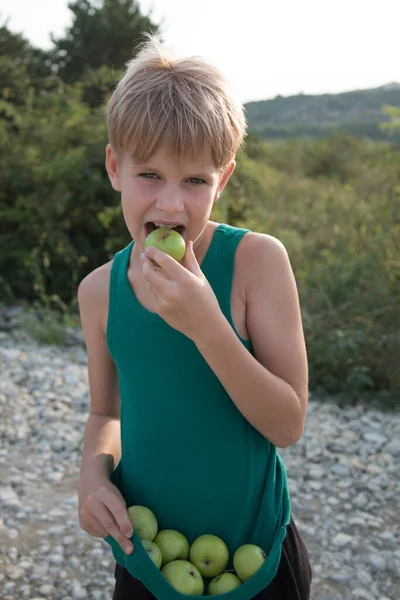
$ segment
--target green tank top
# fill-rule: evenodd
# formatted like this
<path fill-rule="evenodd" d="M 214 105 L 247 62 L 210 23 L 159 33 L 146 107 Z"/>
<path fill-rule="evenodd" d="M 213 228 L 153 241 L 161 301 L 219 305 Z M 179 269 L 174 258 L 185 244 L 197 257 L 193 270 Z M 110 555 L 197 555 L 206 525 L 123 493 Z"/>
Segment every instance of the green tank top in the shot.
<path fill-rule="evenodd" d="M 282 544 L 290 518 L 290 504 L 285 467 L 274 445 L 264 438 L 241 414 L 192 341 L 169 325 L 158 315 L 145 309 L 137 299 L 129 283 L 127 275 L 133 242 L 115 255 L 111 271 L 108 321 L 106 336 L 108 348 L 117 368 L 121 401 L 121 458 L 110 478 L 121 492 L 128 506 L 135 504 L 148 506 L 157 517 L 160 529 L 175 529 L 182 532 L 191 544 L 200 534 L 211 533 L 222 538 L 228 546 L 230 557 L 228 568 L 233 568 L 232 560 L 235 549 L 245 543 L 255 543 L 267 552 L 268 556 L 262 568 L 248 581 L 225 595 L 230 600 L 249 600 L 269 584 L 276 574 L 280 559 Z M 238 244 L 247 230 L 220 224 L 217 228 L 201 267 L 216 295 L 222 311 L 234 329 L 230 307 L 235 254 Z M 158 600 L 181 600 L 195 597 L 181 594 L 170 585 L 148 556 L 138 536 L 134 532 L 133 541 L 135 549 L 132 555 L 126 555 L 111 536 L 105 539 L 111 546 L 115 560 L 142 582 Z M 235 330 L 242 343 L 253 353 L 251 343 L 241 338 Z"/>

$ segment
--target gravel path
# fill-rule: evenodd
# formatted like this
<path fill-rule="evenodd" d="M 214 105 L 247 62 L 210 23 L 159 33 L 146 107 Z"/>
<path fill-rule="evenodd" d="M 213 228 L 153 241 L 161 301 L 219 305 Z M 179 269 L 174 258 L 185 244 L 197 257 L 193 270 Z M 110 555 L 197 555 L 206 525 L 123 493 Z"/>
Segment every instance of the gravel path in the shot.
<path fill-rule="evenodd" d="M 0 597 L 4 600 L 77 600 L 81 599 L 110 600 L 113 586 L 113 560 L 108 546 L 101 540 L 94 540 L 80 530 L 77 520 L 77 502 L 76 493 L 83 431 L 88 409 L 88 391 L 85 350 L 80 343 L 63 347 L 39 346 L 19 328 L 0 332 L 0 430 L 1 438 L 0 463 Z M 359 406 L 340 409 L 333 403 L 320 403 L 311 396 L 305 434 L 295 446 L 280 451 L 288 471 L 293 513 L 309 549 L 314 575 L 312 590 L 312 600 L 398 600 L 400 596 L 400 514 L 398 508 L 400 485 L 400 413 L 385 413 L 378 409 Z"/>

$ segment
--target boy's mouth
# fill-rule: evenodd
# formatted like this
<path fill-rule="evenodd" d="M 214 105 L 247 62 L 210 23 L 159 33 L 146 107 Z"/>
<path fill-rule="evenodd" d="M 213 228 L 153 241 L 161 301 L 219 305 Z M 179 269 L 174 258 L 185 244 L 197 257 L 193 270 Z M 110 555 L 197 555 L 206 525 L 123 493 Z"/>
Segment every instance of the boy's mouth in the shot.
<path fill-rule="evenodd" d="M 157 229 L 165 227 L 166 228 L 173 229 L 179 233 L 179 234 L 183 235 L 183 234 L 185 230 L 185 226 L 179 224 L 175 225 L 170 224 L 168 225 L 159 223 L 151 222 L 147 222 L 145 225 L 146 236 L 150 234 L 153 231 Z"/>

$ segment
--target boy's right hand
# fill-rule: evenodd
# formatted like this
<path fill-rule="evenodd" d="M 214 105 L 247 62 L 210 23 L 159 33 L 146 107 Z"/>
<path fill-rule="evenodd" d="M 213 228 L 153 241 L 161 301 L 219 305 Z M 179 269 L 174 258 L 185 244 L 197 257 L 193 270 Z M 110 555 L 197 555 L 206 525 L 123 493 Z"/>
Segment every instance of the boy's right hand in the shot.
<path fill-rule="evenodd" d="M 78 503 L 79 523 L 82 529 L 92 536 L 97 537 L 104 538 L 110 535 L 118 542 L 123 550 L 127 554 L 131 554 L 134 548 L 130 539 L 133 534 L 132 526 L 127 511 L 126 503 L 118 488 L 111 483 L 108 479 L 103 479 L 95 484 L 87 482 L 86 484 L 81 482 L 78 487 Z"/>

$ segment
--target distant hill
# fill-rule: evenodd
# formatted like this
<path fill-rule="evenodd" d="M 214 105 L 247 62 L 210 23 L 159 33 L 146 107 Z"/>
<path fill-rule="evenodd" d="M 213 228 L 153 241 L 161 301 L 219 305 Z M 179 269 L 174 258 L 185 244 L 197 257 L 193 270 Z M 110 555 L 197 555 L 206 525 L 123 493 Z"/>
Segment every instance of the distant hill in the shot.
<path fill-rule="evenodd" d="M 285 138 L 302 136 L 317 137 L 329 135 L 340 130 L 344 130 L 360 136 L 378 140 L 388 139 L 388 134 L 380 129 L 380 124 L 388 119 L 382 111 L 384 104 L 400 106 L 400 83 L 391 83 L 377 88 L 360 90 L 334 94 L 312 95 L 301 94 L 286 97 L 279 95 L 273 99 L 251 102 L 245 104 L 250 131 L 254 131 L 264 138 Z"/>

